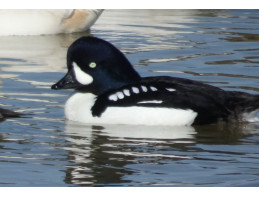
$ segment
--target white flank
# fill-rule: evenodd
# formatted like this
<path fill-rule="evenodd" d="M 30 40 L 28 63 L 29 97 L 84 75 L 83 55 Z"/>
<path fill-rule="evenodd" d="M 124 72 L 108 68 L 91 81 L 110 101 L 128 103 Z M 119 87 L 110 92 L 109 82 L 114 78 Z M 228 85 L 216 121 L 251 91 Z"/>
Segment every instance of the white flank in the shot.
<path fill-rule="evenodd" d="M 160 104 L 164 101 L 158 100 L 151 100 L 149 101 L 144 101 L 138 102 L 138 104 L 142 104 L 151 103 Z"/>
<path fill-rule="evenodd" d="M 197 113 L 191 110 L 176 109 L 172 108 L 161 108 L 139 107 L 135 106 L 131 107 L 108 107 L 103 114 L 99 117 L 92 117 L 91 109 L 96 99 L 95 95 L 86 93 L 77 93 L 70 97 L 65 106 L 65 115 L 67 119 L 80 122 L 91 124 L 117 124 L 140 125 L 159 125 L 182 126 L 190 126 L 194 121 L 197 115 Z"/>
<path fill-rule="evenodd" d="M 83 71 L 81 69 L 76 63 L 77 62 L 74 62 L 72 63 L 75 74 L 76 80 L 83 85 L 88 85 L 92 83 L 93 81 L 93 80 L 92 76 L 91 76 Z"/>

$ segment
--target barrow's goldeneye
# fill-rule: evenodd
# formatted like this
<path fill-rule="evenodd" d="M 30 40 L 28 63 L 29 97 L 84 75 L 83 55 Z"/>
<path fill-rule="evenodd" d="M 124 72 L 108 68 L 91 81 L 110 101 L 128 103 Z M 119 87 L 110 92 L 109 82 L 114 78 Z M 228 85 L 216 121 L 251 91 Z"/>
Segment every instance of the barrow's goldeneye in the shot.
<path fill-rule="evenodd" d="M 217 87 L 187 79 L 166 76 L 146 77 L 141 77 L 134 69 L 132 65 L 120 50 L 107 41 L 94 37 L 81 37 L 70 46 L 67 53 L 67 64 L 68 72 L 62 79 L 52 86 L 52 89 L 74 89 L 78 92 L 68 100 L 65 106 L 65 114 L 67 119 L 88 123 L 121 124 L 167 125 L 172 125 L 179 126 L 197 124 L 206 124 L 221 121 L 249 121 L 245 118 L 259 110 L 259 95 L 253 95 L 248 93 L 233 91 L 225 91 Z"/>

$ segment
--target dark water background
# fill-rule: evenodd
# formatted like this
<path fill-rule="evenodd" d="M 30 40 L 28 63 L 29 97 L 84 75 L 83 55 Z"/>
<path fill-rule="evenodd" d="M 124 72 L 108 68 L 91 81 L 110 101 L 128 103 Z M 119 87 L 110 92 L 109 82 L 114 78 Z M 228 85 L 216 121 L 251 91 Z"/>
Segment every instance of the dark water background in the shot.
<path fill-rule="evenodd" d="M 88 33 L 82 34 L 43 36 L 20 36 L 0 37 L 0 106 L 15 110 L 20 110 L 33 115 L 27 118 L 10 119 L 0 123 L 0 186 L 259 186 L 259 123 L 224 125 L 211 125 L 186 128 L 110 125 L 87 125 L 65 120 L 63 109 L 65 102 L 73 92 L 68 90 L 54 91 L 50 89 L 51 85 L 63 76 L 66 71 L 65 59 L 67 47 L 76 39 Z M 106 10 L 89 32 L 93 35 L 110 41 L 124 52 L 142 76 L 165 75 L 188 78 L 209 83 L 227 90 L 235 90 L 259 94 L 259 10 Z"/>

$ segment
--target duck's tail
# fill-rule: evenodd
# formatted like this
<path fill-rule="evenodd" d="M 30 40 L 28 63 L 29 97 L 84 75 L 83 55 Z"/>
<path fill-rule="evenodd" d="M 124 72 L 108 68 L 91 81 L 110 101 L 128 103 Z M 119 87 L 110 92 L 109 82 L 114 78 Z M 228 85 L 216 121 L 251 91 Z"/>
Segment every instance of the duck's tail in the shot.
<path fill-rule="evenodd" d="M 248 93 L 240 92 L 229 92 L 228 107 L 231 112 L 232 110 L 232 118 L 238 119 L 239 121 L 248 122 L 259 122 L 259 95 L 253 95 Z"/>

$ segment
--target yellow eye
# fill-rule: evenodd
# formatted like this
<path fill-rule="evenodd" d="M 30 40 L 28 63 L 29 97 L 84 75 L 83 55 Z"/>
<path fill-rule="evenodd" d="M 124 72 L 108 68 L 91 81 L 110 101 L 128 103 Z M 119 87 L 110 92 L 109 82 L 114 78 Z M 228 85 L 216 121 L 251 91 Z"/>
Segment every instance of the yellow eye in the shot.
<path fill-rule="evenodd" d="M 95 62 L 91 62 L 89 65 L 90 68 L 95 68 L 96 67 L 96 63 Z"/>

